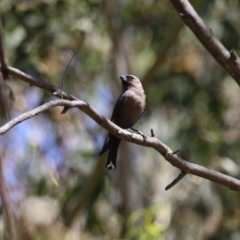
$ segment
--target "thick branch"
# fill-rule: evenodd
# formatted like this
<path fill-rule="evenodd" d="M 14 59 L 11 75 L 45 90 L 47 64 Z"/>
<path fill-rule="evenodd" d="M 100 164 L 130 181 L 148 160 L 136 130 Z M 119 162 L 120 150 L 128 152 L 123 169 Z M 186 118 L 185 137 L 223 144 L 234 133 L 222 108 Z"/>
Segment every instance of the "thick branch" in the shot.
<path fill-rule="evenodd" d="M 170 1 L 177 11 L 182 18 L 185 23 L 193 32 L 199 40 L 209 52 L 224 69 L 231 75 L 238 85 L 240 85 L 240 60 L 234 50 L 228 51 L 222 44 L 215 36 L 213 32 L 203 21 L 194 9 L 188 0 L 170 0 Z"/>
<path fill-rule="evenodd" d="M 171 149 L 155 137 L 148 137 L 145 141 L 140 134 L 131 133 L 127 130 L 122 129 L 106 118 L 100 114 L 95 110 L 87 103 L 81 100 L 75 101 L 59 100 L 55 100 L 44 104 L 36 109 L 29 111 L 21 115 L 10 121 L 2 127 L 0 129 L 0 135 L 6 132 L 16 125 L 25 120 L 35 116 L 53 107 L 58 106 L 62 106 L 70 108 L 77 107 L 99 124 L 101 126 L 114 135 L 123 140 L 134 143 L 140 145 L 153 148 L 157 151 L 170 163 L 184 172 L 198 176 L 223 185 L 228 187 L 233 190 L 240 191 L 240 180 L 234 178 L 221 173 L 214 170 L 208 169 L 202 166 L 192 163 L 186 161 L 175 155 Z"/>

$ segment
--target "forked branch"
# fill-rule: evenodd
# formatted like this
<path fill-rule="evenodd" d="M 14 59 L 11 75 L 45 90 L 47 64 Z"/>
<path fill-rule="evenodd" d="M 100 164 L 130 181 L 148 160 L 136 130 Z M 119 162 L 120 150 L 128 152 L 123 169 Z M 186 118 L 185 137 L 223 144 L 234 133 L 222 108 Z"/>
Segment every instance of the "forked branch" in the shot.
<path fill-rule="evenodd" d="M 60 106 L 71 108 L 76 107 L 93 119 L 97 123 L 105 129 L 121 139 L 130 142 L 140 145 L 153 148 L 157 151 L 170 163 L 174 166 L 180 169 L 184 173 L 198 176 L 220 184 L 230 188 L 231 189 L 236 191 L 240 191 L 240 180 L 234 178 L 213 170 L 204 167 L 197 164 L 191 163 L 184 160 L 179 157 L 167 146 L 155 137 L 147 137 L 147 139 L 143 139 L 141 135 L 133 133 L 119 127 L 109 120 L 100 114 L 87 103 L 83 101 L 79 100 L 70 101 L 68 100 L 55 100 L 44 104 L 36 108 L 21 115 L 10 121 L 0 128 L 0 135 L 5 133 L 13 127 L 18 124 L 45 111 L 46 111 L 53 107 Z"/>

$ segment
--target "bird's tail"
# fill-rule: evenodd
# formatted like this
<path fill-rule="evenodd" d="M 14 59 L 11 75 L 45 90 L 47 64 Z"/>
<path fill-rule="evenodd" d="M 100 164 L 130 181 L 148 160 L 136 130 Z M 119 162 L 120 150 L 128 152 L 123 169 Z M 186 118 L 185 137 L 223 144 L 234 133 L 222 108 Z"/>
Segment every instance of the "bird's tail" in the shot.
<path fill-rule="evenodd" d="M 109 150 L 108 159 L 106 164 L 106 168 L 110 170 L 112 169 L 116 169 L 116 164 L 118 148 L 120 144 L 121 140 L 117 138 L 113 137 L 112 138 L 110 141 L 110 146 Z"/>
<path fill-rule="evenodd" d="M 99 156 L 101 156 L 109 149 L 110 145 L 110 140 L 109 133 L 106 138 L 101 151 L 100 150 Z"/>

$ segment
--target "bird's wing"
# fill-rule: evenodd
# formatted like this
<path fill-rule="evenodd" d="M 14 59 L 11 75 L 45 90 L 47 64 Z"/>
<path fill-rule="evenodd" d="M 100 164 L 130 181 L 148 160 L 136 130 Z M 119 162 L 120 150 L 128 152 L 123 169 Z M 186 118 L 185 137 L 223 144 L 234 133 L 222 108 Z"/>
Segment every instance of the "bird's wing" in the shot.
<path fill-rule="evenodd" d="M 119 98 L 116 103 L 111 117 L 111 121 L 115 122 L 114 121 L 114 120 L 117 114 L 120 110 L 122 107 L 124 103 L 125 102 L 126 102 L 128 95 L 126 92 L 122 94 Z"/>
<path fill-rule="evenodd" d="M 122 94 L 118 99 L 116 103 L 111 117 L 111 121 L 115 122 L 114 121 L 114 120 L 118 113 L 122 107 L 122 106 L 127 99 L 128 95 L 126 92 Z M 109 134 L 108 134 L 101 151 L 99 154 L 99 156 L 100 156 L 108 150 L 110 146 L 110 138 Z"/>

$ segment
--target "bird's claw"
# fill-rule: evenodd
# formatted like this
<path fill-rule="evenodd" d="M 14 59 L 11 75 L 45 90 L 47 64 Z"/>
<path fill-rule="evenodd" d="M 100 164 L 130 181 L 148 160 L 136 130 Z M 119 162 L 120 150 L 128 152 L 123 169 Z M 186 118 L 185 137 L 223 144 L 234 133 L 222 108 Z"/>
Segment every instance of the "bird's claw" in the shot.
<path fill-rule="evenodd" d="M 136 133 L 142 136 L 145 142 L 147 140 L 147 136 L 140 131 L 136 129 L 132 128 L 131 128 L 127 129 L 127 130 L 132 133 Z"/>

